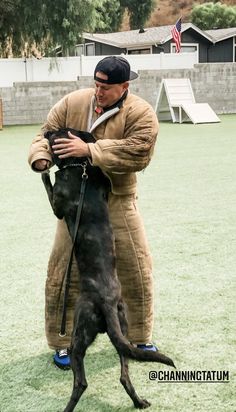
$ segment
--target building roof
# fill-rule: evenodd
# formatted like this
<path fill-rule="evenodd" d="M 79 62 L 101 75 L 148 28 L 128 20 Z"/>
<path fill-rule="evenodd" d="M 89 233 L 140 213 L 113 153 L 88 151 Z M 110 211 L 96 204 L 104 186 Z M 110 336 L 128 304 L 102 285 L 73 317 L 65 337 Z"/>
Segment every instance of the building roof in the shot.
<path fill-rule="evenodd" d="M 147 46 L 158 44 L 160 45 L 165 43 L 172 38 L 171 31 L 174 25 L 169 25 L 165 26 L 145 28 L 143 32 L 139 30 L 133 30 L 120 32 L 108 33 L 83 33 L 83 37 L 89 40 L 111 45 L 115 47 L 122 48 L 126 47 Z M 191 28 L 197 32 L 208 40 L 212 42 L 212 36 L 205 31 L 200 30 L 198 27 L 191 23 L 182 23 L 182 32 L 183 32 Z"/>
<path fill-rule="evenodd" d="M 217 29 L 211 30 L 206 30 L 205 33 L 212 37 L 214 43 L 236 36 L 236 27 L 232 27 L 234 28 Z"/>

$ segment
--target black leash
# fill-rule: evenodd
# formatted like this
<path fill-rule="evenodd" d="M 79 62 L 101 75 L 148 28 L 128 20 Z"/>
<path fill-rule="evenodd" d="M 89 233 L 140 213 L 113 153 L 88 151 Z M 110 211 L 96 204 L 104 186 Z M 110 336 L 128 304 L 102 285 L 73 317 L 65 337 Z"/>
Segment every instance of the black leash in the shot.
<path fill-rule="evenodd" d="M 80 221 L 83 204 L 85 192 L 86 184 L 88 176 L 86 172 L 87 162 L 87 161 L 84 163 L 79 165 L 83 168 L 82 181 L 80 192 L 79 201 L 77 209 L 73 239 L 69 262 L 68 263 L 65 276 L 65 286 L 63 304 L 62 318 L 61 325 L 61 329 L 59 333 L 60 338 L 61 337 L 65 337 L 66 335 L 66 325 L 67 305 L 70 285 L 71 275 L 71 269 L 72 265 L 74 248 L 78 230 Z M 67 166 L 70 167 L 70 165 Z"/>

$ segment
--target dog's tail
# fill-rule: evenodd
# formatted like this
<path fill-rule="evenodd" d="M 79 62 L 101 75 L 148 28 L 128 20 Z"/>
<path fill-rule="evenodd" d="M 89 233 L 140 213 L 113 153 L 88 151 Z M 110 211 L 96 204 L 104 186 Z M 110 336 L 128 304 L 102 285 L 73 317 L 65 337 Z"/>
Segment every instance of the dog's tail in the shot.
<path fill-rule="evenodd" d="M 170 366 L 175 367 L 174 363 L 171 358 L 168 357 L 159 351 L 154 352 L 149 350 L 144 350 L 137 348 L 131 344 L 129 342 L 122 333 L 119 320 L 117 315 L 113 311 L 109 313 L 109 316 L 106 316 L 107 329 L 107 333 L 111 341 L 115 347 L 119 355 L 123 355 L 126 357 L 139 361 L 153 362 L 157 362 L 165 364 Z"/>

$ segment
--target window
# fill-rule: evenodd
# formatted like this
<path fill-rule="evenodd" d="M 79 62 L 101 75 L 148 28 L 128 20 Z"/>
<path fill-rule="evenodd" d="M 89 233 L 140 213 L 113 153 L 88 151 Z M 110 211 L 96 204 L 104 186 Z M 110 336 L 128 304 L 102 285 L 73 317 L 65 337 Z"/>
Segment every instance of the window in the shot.
<path fill-rule="evenodd" d="M 85 55 L 88 56 L 94 56 L 95 54 L 95 44 L 93 43 L 85 43 Z"/>
<path fill-rule="evenodd" d="M 88 56 L 94 56 L 95 54 L 95 44 L 93 43 L 86 43 L 84 44 L 79 44 L 75 46 L 75 56 L 79 56 L 83 55 Z"/>
<path fill-rule="evenodd" d="M 233 62 L 236 62 L 236 37 L 234 37 L 233 42 L 233 46 L 234 44 L 233 49 Z"/>
<path fill-rule="evenodd" d="M 127 53 L 131 55 L 132 54 L 151 54 L 151 47 L 146 48 L 132 49 L 127 49 Z"/>
<path fill-rule="evenodd" d="M 180 52 L 183 53 L 192 53 L 197 51 L 198 53 L 199 46 L 198 44 L 182 43 Z M 171 53 L 175 53 L 176 51 L 176 47 L 174 43 L 171 43 Z"/>
<path fill-rule="evenodd" d="M 79 44 L 75 46 L 75 56 L 80 56 L 84 54 L 84 46 L 83 44 Z"/>

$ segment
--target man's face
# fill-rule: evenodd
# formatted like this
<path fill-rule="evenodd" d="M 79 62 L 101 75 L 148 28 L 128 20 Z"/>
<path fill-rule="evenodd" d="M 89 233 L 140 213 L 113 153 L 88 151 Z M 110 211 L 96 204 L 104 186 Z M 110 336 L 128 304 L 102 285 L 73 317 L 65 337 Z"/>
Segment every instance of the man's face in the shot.
<path fill-rule="evenodd" d="M 95 82 L 95 94 L 98 106 L 105 108 L 111 106 L 117 102 L 122 96 L 127 89 L 129 84 L 127 82 L 119 84 L 109 84 L 96 81 Z M 108 79 L 107 75 L 101 72 L 97 72 L 95 75 L 104 80 Z"/>

